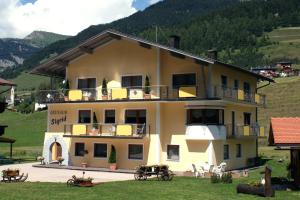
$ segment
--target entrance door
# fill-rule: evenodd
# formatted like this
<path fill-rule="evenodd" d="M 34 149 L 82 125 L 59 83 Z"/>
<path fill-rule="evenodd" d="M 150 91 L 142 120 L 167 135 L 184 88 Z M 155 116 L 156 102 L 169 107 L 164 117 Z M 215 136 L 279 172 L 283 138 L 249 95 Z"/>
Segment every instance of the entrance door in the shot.
<path fill-rule="evenodd" d="M 54 143 L 53 144 L 51 148 L 52 156 L 52 161 L 56 161 L 59 159 L 57 158 L 62 156 L 62 148 L 60 144 L 56 142 Z"/>
<path fill-rule="evenodd" d="M 232 130 L 232 134 L 234 137 L 235 133 L 235 111 L 232 111 L 232 128 L 231 126 Z"/>

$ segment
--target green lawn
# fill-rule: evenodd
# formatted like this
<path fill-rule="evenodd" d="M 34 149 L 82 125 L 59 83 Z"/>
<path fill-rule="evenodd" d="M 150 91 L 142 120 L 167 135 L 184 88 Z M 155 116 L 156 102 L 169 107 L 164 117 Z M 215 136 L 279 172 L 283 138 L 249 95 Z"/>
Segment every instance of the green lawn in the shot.
<path fill-rule="evenodd" d="M 17 90 L 21 91 L 22 90 L 31 90 L 36 88 L 41 84 L 49 84 L 50 82 L 50 78 L 48 77 L 40 76 L 27 73 L 23 73 L 13 80 L 13 82 L 17 84 Z"/>
<path fill-rule="evenodd" d="M 60 199 L 70 199 L 74 200 L 81 199 L 106 199 L 110 200 L 123 199 L 152 199 L 162 199 L 166 200 L 183 199 L 227 200 L 232 199 L 260 199 L 262 198 L 250 195 L 238 194 L 236 192 L 236 187 L 238 183 L 247 183 L 253 180 L 260 180 L 260 172 L 262 168 L 250 173 L 250 177 L 248 178 L 235 179 L 232 184 L 211 184 L 209 179 L 197 179 L 193 177 L 176 177 L 170 182 L 165 182 L 153 180 L 143 181 L 131 181 L 104 183 L 91 188 L 79 188 L 75 187 L 69 188 L 64 183 L 32 183 L 10 184 L 0 184 L 0 199 L 10 200 L 11 199 L 49 199 L 53 200 Z M 286 172 L 285 170 L 287 162 L 279 163 L 276 161 L 269 161 L 268 164 L 273 168 L 273 176 L 285 176 Z M 300 198 L 300 192 L 276 191 L 276 199 L 292 200 Z"/>
<path fill-rule="evenodd" d="M 0 125 L 8 125 L 8 127 L 5 131 L 5 137 L 8 137 L 16 139 L 13 150 L 13 155 L 15 159 L 22 159 L 25 161 L 29 161 L 34 159 L 39 155 L 41 155 L 44 136 L 46 129 L 46 125 L 47 121 L 46 120 L 47 112 L 45 111 L 26 115 L 9 111 L 0 114 Z M 0 144 L 0 155 L 5 156 L 9 156 L 9 144 Z"/>
<path fill-rule="evenodd" d="M 291 27 L 287 28 L 279 28 L 267 34 L 272 42 L 274 42 L 275 43 L 261 48 L 260 49 L 260 50 L 267 58 L 271 60 L 278 59 L 296 59 L 300 60 L 300 31 L 300 27 Z M 297 67 L 299 67 L 300 63 L 296 63 Z"/>

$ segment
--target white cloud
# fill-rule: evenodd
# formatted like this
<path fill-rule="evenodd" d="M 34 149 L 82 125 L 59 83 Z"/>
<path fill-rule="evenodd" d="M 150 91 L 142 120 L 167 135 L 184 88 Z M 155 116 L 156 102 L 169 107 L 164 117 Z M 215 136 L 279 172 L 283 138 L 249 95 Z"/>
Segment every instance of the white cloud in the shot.
<path fill-rule="evenodd" d="M 38 0 L 34 3 L 28 3 L 24 5 L 20 4 L 19 0 L 0 0 L 0 38 L 5 37 L 23 37 L 35 30 L 39 30 L 59 33 L 69 35 L 74 35 L 93 24 L 99 24 L 106 23 L 128 16 L 137 10 L 132 6 L 133 0 Z"/>
<path fill-rule="evenodd" d="M 151 5 L 156 3 L 160 1 L 163 1 L 161 0 L 149 0 L 149 4 Z"/>

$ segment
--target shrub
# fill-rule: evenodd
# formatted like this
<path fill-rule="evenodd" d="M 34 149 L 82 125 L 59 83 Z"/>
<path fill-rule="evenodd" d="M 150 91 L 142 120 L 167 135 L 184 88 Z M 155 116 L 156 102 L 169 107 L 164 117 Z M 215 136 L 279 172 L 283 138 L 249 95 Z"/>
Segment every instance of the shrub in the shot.
<path fill-rule="evenodd" d="M 211 183 L 220 183 L 221 181 L 221 180 L 219 176 L 220 175 L 218 175 L 214 173 L 211 175 Z"/>
<path fill-rule="evenodd" d="M 226 173 L 224 173 L 221 178 L 221 182 L 224 183 L 228 183 L 226 184 L 231 183 L 232 183 L 232 173 L 230 172 Z"/>
<path fill-rule="evenodd" d="M 111 150 L 109 158 L 109 163 L 116 163 L 116 151 L 114 145 L 112 145 L 111 148 Z"/>
<path fill-rule="evenodd" d="M 149 78 L 147 75 L 145 79 L 145 84 L 144 93 L 146 94 L 150 94 L 151 91 Z"/>
<path fill-rule="evenodd" d="M 107 95 L 108 94 L 107 87 L 107 82 L 105 78 L 104 78 L 102 82 L 102 95 Z"/>

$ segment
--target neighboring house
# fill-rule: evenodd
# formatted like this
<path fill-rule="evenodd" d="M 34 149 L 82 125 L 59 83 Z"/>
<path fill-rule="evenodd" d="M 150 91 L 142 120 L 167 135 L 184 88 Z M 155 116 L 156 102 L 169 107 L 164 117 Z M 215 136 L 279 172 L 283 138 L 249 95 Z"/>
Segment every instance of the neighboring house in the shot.
<path fill-rule="evenodd" d="M 264 128 L 259 126 L 257 122 L 257 107 L 265 105 L 265 97 L 256 93 L 257 80 L 273 81 L 268 78 L 237 67 L 217 61 L 216 53 L 213 59 L 203 58 L 178 50 L 180 42 L 178 37 L 173 37 L 173 47 L 168 47 L 114 31 L 105 31 L 78 46 L 35 68 L 31 73 L 66 78 L 70 85 L 70 91 L 56 91 L 43 92 L 39 95 L 41 103 L 47 103 L 48 109 L 48 126 L 45 135 L 43 152 L 46 162 L 56 161 L 58 156 L 62 156 L 66 165 L 80 166 L 83 162 L 92 167 L 109 167 L 108 161 L 111 145 L 115 146 L 117 154 L 117 164 L 120 169 L 133 169 L 140 164 L 168 164 L 173 171 L 186 171 L 192 163 L 203 163 L 207 162 L 212 165 L 218 165 L 222 162 L 226 162 L 229 169 L 247 167 L 257 155 L 257 137 L 264 132 Z M 103 79 L 107 80 L 107 95 L 102 87 Z M 145 87 L 148 78 L 150 87 Z"/>
<path fill-rule="evenodd" d="M 251 68 L 252 73 L 253 72 L 269 78 L 275 78 L 279 76 L 279 72 L 277 72 L 277 67 L 265 66 L 267 67 L 259 67 Z"/>
<path fill-rule="evenodd" d="M 290 156 L 291 161 L 289 167 L 289 169 L 292 177 L 297 185 L 300 185 L 300 118 L 272 118 L 271 121 L 269 139 L 269 144 L 277 147 L 277 150 L 290 150 Z"/>

